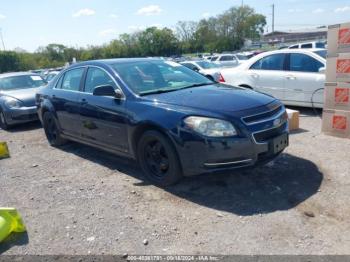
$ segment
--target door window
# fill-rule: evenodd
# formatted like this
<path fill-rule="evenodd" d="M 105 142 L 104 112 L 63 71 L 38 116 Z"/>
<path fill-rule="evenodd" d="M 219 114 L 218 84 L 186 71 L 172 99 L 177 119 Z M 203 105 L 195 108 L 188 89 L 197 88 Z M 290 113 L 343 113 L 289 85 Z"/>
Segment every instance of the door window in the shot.
<path fill-rule="evenodd" d="M 93 90 L 98 86 L 108 85 L 111 86 L 115 87 L 114 81 L 112 79 L 104 70 L 97 68 L 92 67 L 88 69 L 88 70 L 86 79 L 84 92 L 89 93 L 93 93 Z"/>
<path fill-rule="evenodd" d="M 80 87 L 80 83 L 85 69 L 83 68 L 76 68 L 78 69 L 73 69 L 66 72 L 64 76 L 62 84 L 61 89 L 73 91 L 79 91 Z"/>
<path fill-rule="evenodd" d="M 308 55 L 296 53 L 292 53 L 291 55 L 290 53 L 290 71 L 305 72 L 319 72 L 320 67 L 321 68 L 325 66 L 320 62 L 312 57 L 308 56 Z"/>
<path fill-rule="evenodd" d="M 312 46 L 313 48 L 312 43 L 307 43 L 309 44 L 302 44 L 301 47 L 303 49 L 312 48 Z"/>
<path fill-rule="evenodd" d="M 252 65 L 250 69 L 259 70 L 283 70 L 284 68 L 284 62 L 285 54 L 274 54 L 265 57 L 259 60 Z"/>
<path fill-rule="evenodd" d="M 220 59 L 220 61 L 233 61 L 233 56 L 222 56 Z"/>

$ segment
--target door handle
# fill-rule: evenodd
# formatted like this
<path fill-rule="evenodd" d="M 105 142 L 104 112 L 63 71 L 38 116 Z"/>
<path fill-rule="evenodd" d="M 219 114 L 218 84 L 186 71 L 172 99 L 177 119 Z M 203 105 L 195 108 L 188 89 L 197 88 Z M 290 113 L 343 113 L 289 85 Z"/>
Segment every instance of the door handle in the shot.
<path fill-rule="evenodd" d="M 84 99 L 81 99 L 81 104 L 87 104 L 88 103 L 86 99 L 82 98 Z"/>
<path fill-rule="evenodd" d="M 259 78 L 259 75 L 255 73 L 251 73 L 250 76 L 252 76 L 254 78 Z"/>
<path fill-rule="evenodd" d="M 287 75 L 286 78 L 290 80 L 296 80 L 296 77 L 292 75 Z"/>

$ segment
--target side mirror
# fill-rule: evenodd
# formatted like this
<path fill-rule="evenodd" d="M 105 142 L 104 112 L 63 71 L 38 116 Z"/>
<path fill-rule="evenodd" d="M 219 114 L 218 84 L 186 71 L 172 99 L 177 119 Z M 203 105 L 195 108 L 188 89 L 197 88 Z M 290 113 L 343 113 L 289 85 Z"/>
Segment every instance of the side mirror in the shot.
<path fill-rule="evenodd" d="M 200 68 L 195 67 L 192 69 L 197 72 L 201 71 L 198 69 Z"/>
<path fill-rule="evenodd" d="M 325 73 L 326 69 L 325 67 L 321 67 L 320 69 L 319 67 L 319 73 Z"/>
<path fill-rule="evenodd" d="M 123 93 L 118 89 L 115 90 L 113 86 L 109 85 L 103 85 L 95 87 L 94 92 L 93 90 L 93 95 L 96 96 L 104 96 L 115 97 L 116 99 L 120 99 L 123 97 Z"/>

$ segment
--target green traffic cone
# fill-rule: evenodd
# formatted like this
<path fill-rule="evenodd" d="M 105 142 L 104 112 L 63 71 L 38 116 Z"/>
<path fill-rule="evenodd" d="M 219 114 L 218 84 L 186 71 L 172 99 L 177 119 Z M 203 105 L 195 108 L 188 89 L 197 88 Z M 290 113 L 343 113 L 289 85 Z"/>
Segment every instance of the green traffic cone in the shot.
<path fill-rule="evenodd" d="M 26 230 L 25 225 L 24 225 L 20 215 L 15 208 L 0 208 L 0 242 L 1 242 L 6 238 L 13 232 L 25 232 Z"/>

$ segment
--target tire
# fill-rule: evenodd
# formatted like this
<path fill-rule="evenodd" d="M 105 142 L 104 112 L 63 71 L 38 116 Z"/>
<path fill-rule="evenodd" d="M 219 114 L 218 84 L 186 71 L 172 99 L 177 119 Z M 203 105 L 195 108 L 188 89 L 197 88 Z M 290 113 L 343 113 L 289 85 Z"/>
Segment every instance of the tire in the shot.
<path fill-rule="evenodd" d="M 3 112 L 0 108 L 0 128 L 4 130 L 8 130 L 10 127 L 7 123 Z"/>
<path fill-rule="evenodd" d="M 50 145 L 55 147 L 63 145 L 67 143 L 67 140 L 61 137 L 61 135 L 57 125 L 57 123 L 53 115 L 49 112 L 45 112 L 43 116 L 43 125 L 45 133 L 45 134 Z"/>
<path fill-rule="evenodd" d="M 182 177 L 182 171 L 180 163 L 175 150 L 169 139 L 164 136 L 164 135 L 157 131 L 146 131 L 142 136 L 139 141 L 137 150 L 138 158 L 139 163 L 146 177 L 155 184 L 161 186 L 169 186 L 177 183 Z"/>

